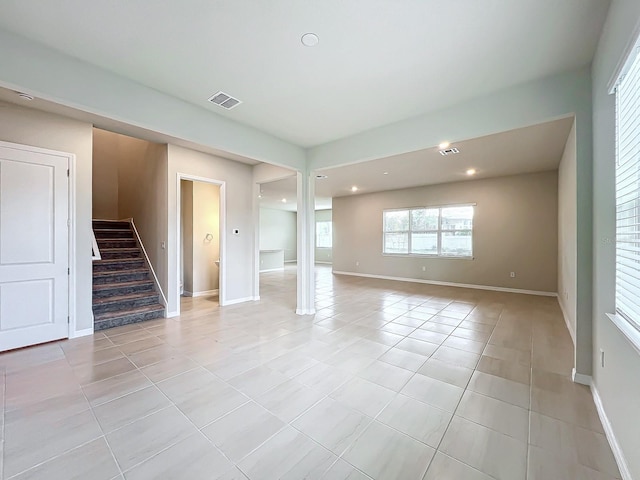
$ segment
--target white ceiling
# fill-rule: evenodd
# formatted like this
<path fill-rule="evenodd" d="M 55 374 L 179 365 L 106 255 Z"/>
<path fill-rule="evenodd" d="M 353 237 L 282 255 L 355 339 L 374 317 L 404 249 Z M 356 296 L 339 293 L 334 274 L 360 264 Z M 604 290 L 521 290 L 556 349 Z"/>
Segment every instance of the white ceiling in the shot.
<path fill-rule="evenodd" d="M 428 149 L 366 162 L 323 170 L 316 173 L 327 175 L 327 179 L 315 180 L 316 209 L 331 208 L 331 198 L 427 185 L 554 170 L 558 168 L 574 118 L 569 117 L 536 125 L 455 143 L 450 145 L 459 149 L 460 153 L 452 156 L 442 156 L 436 148 Z M 296 211 L 296 176 L 262 185 L 261 207 Z M 466 174 L 467 169 L 475 169 L 477 173 L 471 177 Z M 359 187 L 356 193 L 350 192 L 353 185 Z M 281 202 L 282 198 L 288 199 L 286 205 Z"/>
<path fill-rule="evenodd" d="M 590 64 L 610 0 L 454 0 L 326 0 L 320 1 L 286 0 L 192 0 L 172 1 L 144 0 L 128 1 L 98 0 L 0 0 L 0 27 L 166 93 L 302 146 L 313 146 L 461 102 L 505 87 Z M 206 102 L 208 97 L 220 89 L 244 101 L 229 112 Z M 310 30 L 320 36 L 320 44 L 312 49 L 301 45 L 300 36 Z"/>

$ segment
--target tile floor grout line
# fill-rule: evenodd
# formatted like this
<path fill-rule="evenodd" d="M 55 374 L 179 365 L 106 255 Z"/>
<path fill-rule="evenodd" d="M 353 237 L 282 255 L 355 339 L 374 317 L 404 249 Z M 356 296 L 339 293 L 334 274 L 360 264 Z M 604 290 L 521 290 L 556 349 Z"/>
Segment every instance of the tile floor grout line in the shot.
<path fill-rule="evenodd" d="M 459 407 L 471 381 L 471 376 L 465 386 L 462 394 L 456 405 L 451 417 L 443 434 L 439 441 L 434 454 L 431 459 L 424 474 L 425 475 L 429 470 L 437 453 L 439 452 L 443 441 L 449 429 Z M 480 355 L 473 370 L 476 371 L 482 357 L 482 355 Z M 499 318 L 497 323 L 493 326 L 490 337 L 487 343 L 488 344 L 499 321 Z M 468 465 L 460 460 L 455 459 L 466 465 Z M 464 319 L 459 322 L 462 323 Z M 452 335 L 450 334 L 447 338 L 448 338 Z M 486 348 L 486 343 L 484 347 Z M 438 351 L 436 350 L 434 354 Z M 443 451 L 442 453 L 446 455 Z M 469 465 L 473 468 L 473 466 Z"/>
<path fill-rule="evenodd" d="M 120 475 L 124 476 L 122 468 L 115 455 L 104 431 L 104 429 L 101 424 L 98 420 L 97 416 L 82 386 L 78 380 L 79 387 L 82 394 L 97 425 L 101 432 L 110 454 L 120 474 Z M 65 358 L 71 369 L 73 369 L 65 354 Z"/>

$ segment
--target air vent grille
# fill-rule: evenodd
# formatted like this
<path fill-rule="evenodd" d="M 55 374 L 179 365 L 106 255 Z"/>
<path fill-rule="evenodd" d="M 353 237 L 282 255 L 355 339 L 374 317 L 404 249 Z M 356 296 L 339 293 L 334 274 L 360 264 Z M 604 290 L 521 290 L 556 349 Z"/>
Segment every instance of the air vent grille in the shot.
<path fill-rule="evenodd" d="M 219 106 L 228 110 L 233 108 L 243 102 L 221 91 L 220 91 L 208 98 L 208 101 Z"/>
<path fill-rule="evenodd" d="M 444 150 L 439 150 L 439 153 L 444 156 L 452 155 L 460 153 L 461 152 L 457 149 L 459 148 L 451 147 L 453 148 L 442 149 Z"/>

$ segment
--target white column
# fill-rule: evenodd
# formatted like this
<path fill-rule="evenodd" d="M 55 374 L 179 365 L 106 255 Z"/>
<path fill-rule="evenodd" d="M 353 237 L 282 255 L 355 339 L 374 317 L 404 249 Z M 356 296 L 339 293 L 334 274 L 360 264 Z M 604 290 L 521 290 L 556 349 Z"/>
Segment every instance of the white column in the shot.
<path fill-rule="evenodd" d="M 259 273 L 260 265 L 260 252 L 259 254 L 260 246 L 260 204 L 259 197 L 261 190 L 261 185 L 254 181 L 253 186 L 253 197 L 252 208 L 254 227 L 253 252 L 254 267 L 253 270 L 253 300 L 259 300 L 260 298 L 259 288 L 260 280 Z"/>
<path fill-rule="evenodd" d="M 314 271 L 315 253 L 315 226 L 314 177 L 311 171 L 307 169 L 297 173 L 297 302 L 296 314 L 301 315 L 310 315 L 315 314 L 315 275 Z"/>

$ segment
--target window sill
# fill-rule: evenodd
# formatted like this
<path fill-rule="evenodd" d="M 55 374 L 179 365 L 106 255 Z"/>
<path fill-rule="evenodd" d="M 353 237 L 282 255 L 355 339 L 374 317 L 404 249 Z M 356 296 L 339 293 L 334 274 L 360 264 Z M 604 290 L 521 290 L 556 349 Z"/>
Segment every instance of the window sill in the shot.
<path fill-rule="evenodd" d="M 470 260 L 474 260 L 475 257 L 471 256 L 449 256 L 439 255 L 417 254 L 400 254 L 382 253 L 382 256 L 393 257 L 404 257 L 426 259 L 449 259 Z"/>
<path fill-rule="evenodd" d="M 615 314 L 606 314 L 607 316 L 623 335 L 635 350 L 640 355 L 640 331 L 630 324 L 628 320 L 619 315 Z"/>

